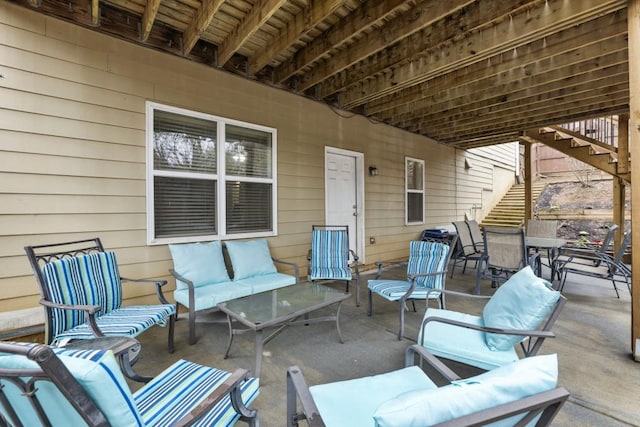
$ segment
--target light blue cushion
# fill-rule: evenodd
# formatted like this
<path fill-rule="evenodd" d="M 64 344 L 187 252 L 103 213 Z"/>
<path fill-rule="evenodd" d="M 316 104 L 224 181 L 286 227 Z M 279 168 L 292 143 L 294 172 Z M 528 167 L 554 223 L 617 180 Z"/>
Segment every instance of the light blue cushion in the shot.
<path fill-rule="evenodd" d="M 291 285 L 295 284 L 296 282 L 295 276 L 293 276 L 281 273 L 274 273 L 266 275 L 256 276 L 240 280 L 236 282 L 238 285 L 249 286 L 252 294 L 269 291 Z"/>
<path fill-rule="evenodd" d="M 250 285 L 246 285 L 229 280 L 223 283 L 219 283 L 212 286 L 202 286 L 194 289 L 194 296 L 195 300 L 193 308 L 197 311 L 213 308 L 219 303 L 246 296 L 252 294 L 252 289 Z M 189 297 L 187 289 L 176 289 L 174 292 L 174 298 L 176 302 L 186 307 L 189 307 Z"/>
<path fill-rule="evenodd" d="M 436 321 L 431 321 L 426 324 L 423 344 L 422 337 L 422 327 L 419 333 L 417 343 L 422 345 L 434 355 L 487 370 L 491 370 L 519 360 L 515 347 L 511 345 L 507 350 L 495 351 L 487 346 L 484 332 Z M 424 318 L 433 317 L 440 317 L 479 326 L 484 326 L 482 317 L 448 310 L 429 308 L 426 312 Z"/>
<path fill-rule="evenodd" d="M 138 412 L 132 396 L 115 358 L 111 350 L 103 351 L 99 350 L 93 351 L 54 349 L 59 358 L 103 413 L 111 426 L 131 427 L 144 425 Z M 42 397 L 44 405 L 53 411 L 54 425 L 84 425 L 81 421 L 75 424 L 74 420 L 79 417 L 71 405 L 65 404 L 58 390 L 49 383 L 40 381 L 36 386 L 47 395 Z M 37 367 L 36 363 L 20 355 L 0 357 L 0 368 L 22 368 Z M 25 425 L 40 425 L 38 422 L 26 422 Z"/>
<path fill-rule="evenodd" d="M 225 242 L 233 270 L 234 281 L 256 276 L 276 273 L 277 271 L 270 254 L 268 244 L 266 238 L 242 242 L 234 241 L 229 241 Z"/>
<path fill-rule="evenodd" d="M 313 386 L 309 389 L 326 426 L 373 427 L 372 415 L 377 407 L 386 401 L 406 391 L 426 389 L 436 389 L 436 385 L 431 381 L 419 367 L 413 366 L 383 374 Z"/>
<path fill-rule="evenodd" d="M 224 282 L 230 280 L 224 261 L 221 242 L 217 241 L 206 243 L 170 244 L 169 247 L 173 259 L 174 269 L 180 275 L 193 282 L 195 287 L 202 286 Z M 186 288 L 186 285 L 180 281 L 176 281 L 177 288 Z"/>
<path fill-rule="evenodd" d="M 483 309 L 484 326 L 505 329 L 536 330 L 542 322 L 549 314 L 560 297 L 560 292 L 553 290 L 549 282 L 536 276 L 531 268 L 527 266 L 516 273 L 506 282 L 500 286 Z M 505 350 L 513 346 L 522 340 L 523 336 L 496 334 L 487 333 L 485 337 L 488 347 L 495 350 Z"/>
<path fill-rule="evenodd" d="M 553 354 L 527 358 L 472 378 L 456 381 L 449 385 L 435 390 L 431 389 L 411 391 L 399 395 L 380 405 L 373 415 L 377 427 L 421 427 L 436 424 L 536 394 L 554 389 L 557 384 L 557 356 Z M 512 426 L 523 416 L 517 416 L 492 424 L 494 426 Z"/>

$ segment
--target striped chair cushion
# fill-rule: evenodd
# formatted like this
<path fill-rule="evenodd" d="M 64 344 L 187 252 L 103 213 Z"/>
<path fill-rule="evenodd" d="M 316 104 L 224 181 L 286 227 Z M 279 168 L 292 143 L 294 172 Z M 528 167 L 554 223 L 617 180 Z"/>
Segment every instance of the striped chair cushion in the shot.
<path fill-rule="evenodd" d="M 410 252 L 407 270 L 407 275 L 441 272 L 445 271 L 450 247 L 446 244 L 437 242 L 421 241 L 412 241 L 410 244 Z M 438 275 L 416 278 L 417 287 L 421 287 L 433 289 L 442 289 L 445 275 Z"/>
<path fill-rule="evenodd" d="M 324 279 L 345 280 L 351 280 L 352 276 L 351 268 L 349 266 L 349 257 L 348 236 L 345 230 L 336 230 L 314 229 L 312 232 L 312 242 L 310 266 L 309 277 L 310 280 Z"/>
<path fill-rule="evenodd" d="M 134 393 L 134 399 L 146 426 L 155 426 L 162 427 L 171 425 L 190 411 L 203 401 L 205 397 L 226 380 L 230 373 L 183 360 L 179 360 L 157 376 L 141 389 Z M 207 414 L 194 425 L 202 427 L 207 426 L 229 426 L 234 424 L 239 418 L 232 405 L 228 395 Z M 259 380 L 255 377 L 241 384 L 242 398 L 247 406 L 256 398 L 259 392 Z"/>
<path fill-rule="evenodd" d="M 100 306 L 102 310 L 96 315 L 98 325 L 106 335 L 116 335 L 135 336 L 154 325 L 165 325 L 168 318 L 175 313 L 175 306 L 170 304 L 145 306 L 122 307 L 122 285 L 114 252 L 98 252 L 54 261 L 45 265 L 42 270 L 50 301 L 55 303 L 75 305 L 93 305 Z M 95 337 L 87 324 L 87 317 L 85 311 L 51 309 L 51 322 L 53 342 L 58 343 L 65 339 L 74 338 L 80 339 Z"/>
<path fill-rule="evenodd" d="M 154 325 L 165 326 L 170 316 L 175 314 L 176 309 L 174 304 L 159 304 L 157 305 L 135 306 L 122 307 L 111 311 L 105 315 L 96 318 L 96 322 L 101 331 L 107 336 L 127 336 L 134 337 L 140 334 Z M 87 323 L 83 323 L 73 328 L 58 333 L 52 343 L 56 345 L 72 339 L 85 339 L 96 338 Z"/>
<path fill-rule="evenodd" d="M 111 350 L 76 350 L 61 348 L 53 348 L 54 352 L 90 397 L 103 414 L 111 426 L 133 427 L 144 426 L 143 421 L 135 405 L 135 401 L 123 376 L 119 366 Z M 37 380 L 36 385 L 36 395 L 54 425 L 87 425 L 82 420 L 77 412 L 62 395 L 60 390 L 49 381 Z M 21 391 L 14 389 L 8 381 L 3 389 L 9 399 L 15 402 L 19 399 L 25 400 L 25 404 L 19 414 L 25 426 L 42 425 L 34 411 L 28 409 L 28 404 Z M 6 355 L 0 354 L 0 368 L 37 368 L 37 364 L 21 355 Z M 34 345 L 30 343 L 25 345 Z"/>
<path fill-rule="evenodd" d="M 412 293 L 410 298 L 421 299 L 426 299 L 429 290 L 434 289 L 442 289 L 444 284 L 446 263 L 448 258 L 450 247 L 443 243 L 423 241 L 412 241 L 410 245 L 410 254 L 407 269 L 407 275 L 444 272 L 433 276 L 422 277 L 416 278 L 416 287 Z M 411 285 L 411 280 L 386 280 L 368 280 L 368 290 L 392 301 L 398 300 L 407 292 Z M 440 293 L 432 293 L 429 298 L 437 298 Z"/>

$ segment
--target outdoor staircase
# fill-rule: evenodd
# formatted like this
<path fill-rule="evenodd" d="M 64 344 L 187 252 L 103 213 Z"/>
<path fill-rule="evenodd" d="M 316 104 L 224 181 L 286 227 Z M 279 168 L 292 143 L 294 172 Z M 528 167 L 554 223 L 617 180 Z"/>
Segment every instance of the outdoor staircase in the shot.
<path fill-rule="evenodd" d="M 593 139 L 574 131 L 557 126 L 545 127 L 526 131 L 522 138 L 530 142 L 540 142 L 562 153 L 572 157 L 611 175 L 625 180 L 631 183 L 631 174 L 630 159 L 628 153 L 619 153 L 617 146 Z M 623 159 L 621 156 L 627 156 Z"/>
<path fill-rule="evenodd" d="M 523 225 L 525 213 L 525 184 L 514 184 L 504 196 L 501 200 L 487 215 L 482 221 L 481 226 L 504 226 L 515 227 Z M 532 188 L 532 197 L 534 205 L 547 183 L 546 181 L 540 180 L 533 183 Z"/>

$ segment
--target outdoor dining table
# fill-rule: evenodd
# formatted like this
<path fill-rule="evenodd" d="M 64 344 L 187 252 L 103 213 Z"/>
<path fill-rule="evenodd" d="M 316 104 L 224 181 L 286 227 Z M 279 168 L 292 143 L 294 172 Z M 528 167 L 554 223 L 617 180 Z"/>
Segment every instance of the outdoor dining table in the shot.
<path fill-rule="evenodd" d="M 566 245 L 567 244 L 567 240 L 561 238 L 549 237 L 541 237 L 526 236 L 525 241 L 528 251 L 532 249 L 536 251 L 543 250 L 547 250 L 549 258 L 549 266 L 551 270 L 551 280 L 553 280 L 556 273 L 553 264 L 553 259 L 555 259 L 558 249 Z M 540 277 L 542 272 L 542 265 L 541 261 L 538 261 L 536 274 Z"/>

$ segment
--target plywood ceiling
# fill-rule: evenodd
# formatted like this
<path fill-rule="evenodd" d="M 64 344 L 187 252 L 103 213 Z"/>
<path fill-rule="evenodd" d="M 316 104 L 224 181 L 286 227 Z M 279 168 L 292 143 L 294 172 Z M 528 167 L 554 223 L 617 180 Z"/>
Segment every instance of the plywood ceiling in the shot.
<path fill-rule="evenodd" d="M 382 122 L 426 136 L 455 147 L 468 148 L 516 140 L 527 129 L 607 114 L 628 112 L 629 95 L 627 49 L 627 9 L 625 0 L 368 0 L 10 0 L 25 6 L 114 36 L 230 71 Z"/>

